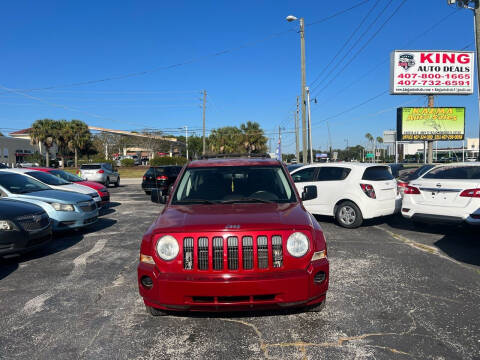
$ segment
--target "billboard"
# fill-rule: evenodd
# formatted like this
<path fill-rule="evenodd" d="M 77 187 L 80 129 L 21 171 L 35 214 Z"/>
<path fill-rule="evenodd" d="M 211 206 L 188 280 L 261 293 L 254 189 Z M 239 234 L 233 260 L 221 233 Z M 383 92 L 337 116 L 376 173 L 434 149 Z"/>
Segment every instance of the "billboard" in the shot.
<path fill-rule="evenodd" d="M 397 109 L 397 140 L 402 141 L 449 140 L 463 140 L 465 131 L 465 107 L 402 107 Z"/>
<path fill-rule="evenodd" d="M 429 51 L 407 50 L 395 50 L 391 53 L 390 78 L 390 93 L 402 95 L 466 95 L 473 94 L 474 78 L 474 52 L 470 51 Z"/>

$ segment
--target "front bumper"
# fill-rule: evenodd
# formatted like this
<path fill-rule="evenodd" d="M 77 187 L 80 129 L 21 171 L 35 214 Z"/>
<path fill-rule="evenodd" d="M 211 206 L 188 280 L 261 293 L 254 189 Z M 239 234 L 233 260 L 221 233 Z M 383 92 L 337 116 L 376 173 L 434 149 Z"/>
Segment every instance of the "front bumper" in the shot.
<path fill-rule="evenodd" d="M 444 224 L 459 224 L 466 223 L 470 225 L 476 225 L 480 226 L 480 208 L 473 212 L 463 208 L 450 208 L 442 207 L 432 208 L 432 206 L 424 206 L 416 204 L 413 207 L 411 203 L 407 203 L 403 205 L 401 213 L 403 217 L 416 221 L 429 223 Z"/>
<path fill-rule="evenodd" d="M 53 228 L 54 231 L 60 231 L 79 228 L 85 227 L 90 225 L 94 223 L 98 220 L 98 209 L 90 212 L 79 212 L 75 211 L 71 212 L 64 212 L 61 217 L 55 218 Z"/>
<path fill-rule="evenodd" d="M 45 245 L 52 240 L 52 221 L 48 226 L 43 229 L 36 231 L 27 231 L 18 229 L 10 231 L 4 231 L 0 232 L 0 256 L 12 254 L 20 254 L 28 251 L 32 251 Z"/>
<path fill-rule="evenodd" d="M 308 269 L 249 274 L 241 273 L 235 274 L 231 273 L 217 274 L 196 272 L 192 273 L 161 273 L 155 265 L 140 263 L 138 267 L 138 273 L 139 291 L 146 305 L 165 310 L 214 311 L 227 311 L 253 309 L 300 307 L 317 304 L 324 301 L 328 289 L 329 275 L 329 264 L 327 258 L 309 263 Z M 149 289 L 142 285 L 141 278 L 148 275 L 153 281 L 153 287 Z M 314 282 L 314 276 L 322 271 L 325 275 L 324 281 L 318 283 Z"/>

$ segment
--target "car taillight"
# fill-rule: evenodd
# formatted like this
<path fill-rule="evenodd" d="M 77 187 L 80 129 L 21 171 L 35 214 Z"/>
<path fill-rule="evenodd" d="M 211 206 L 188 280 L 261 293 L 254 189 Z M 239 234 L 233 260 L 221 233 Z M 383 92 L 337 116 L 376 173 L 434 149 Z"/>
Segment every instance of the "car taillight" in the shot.
<path fill-rule="evenodd" d="M 146 176 L 143 176 L 143 180 L 146 180 Z"/>
<path fill-rule="evenodd" d="M 102 170 L 99 170 L 96 172 L 101 174 L 104 173 L 104 170 L 100 169 Z"/>
<path fill-rule="evenodd" d="M 405 189 L 408 185 L 408 182 L 398 181 L 397 184 L 397 196 L 400 192 L 401 193 L 403 194 Z"/>
<path fill-rule="evenodd" d="M 166 176 L 158 176 L 157 175 L 156 180 L 166 180 L 169 178 Z"/>
<path fill-rule="evenodd" d="M 375 191 L 372 185 L 368 184 L 360 184 L 361 187 L 365 194 L 369 197 L 373 199 L 377 198 L 376 197 Z"/>
<path fill-rule="evenodd" d="M 410 195 L 417 194 L 421 194 L 419 189 L 415 187 L 411 186 L 409 186 L 407 185 L 404 190 L 404 194 L 412 194 Z"/>
<path fill-rule="evenodd" d="M 467 189 L 461 192 L 460 197 L 467 197 L 480 198 L 480 188 L 476 188 L 478 189 Z"/>

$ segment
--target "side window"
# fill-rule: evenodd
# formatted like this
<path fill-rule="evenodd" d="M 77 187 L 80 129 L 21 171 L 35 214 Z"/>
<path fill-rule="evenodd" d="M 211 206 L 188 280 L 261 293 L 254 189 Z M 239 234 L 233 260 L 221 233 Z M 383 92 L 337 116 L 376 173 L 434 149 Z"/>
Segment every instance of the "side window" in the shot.
<path fill-rule="evenodd" d="M 316 168 L 315 167 L 311 167 L 309 168 L 303 169 L 299 171 L 292 175 L 293 179 L 295 183 L 300 182 L 309 182 L 314 181 L 314 177 Z"/>
<path fill-rule="evenodd" d="M 322 167 L 317 177 L 317 181 L 339 181 L 343 180 L 347 177 L 351 170 L 349 168 L 339 167 Z"/>

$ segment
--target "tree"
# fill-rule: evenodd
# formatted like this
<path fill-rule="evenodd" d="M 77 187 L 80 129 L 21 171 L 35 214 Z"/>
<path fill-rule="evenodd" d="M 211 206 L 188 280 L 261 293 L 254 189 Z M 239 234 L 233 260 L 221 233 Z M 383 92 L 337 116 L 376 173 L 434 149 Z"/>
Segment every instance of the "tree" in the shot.
<path fill-rule="evenodd" d="M 267 139 L 264 135 L 264 133 L 259 124 L 256 122 L 247 121 L 249 122 L 240 125 L 240 129 L 243 134 L 243 144 L 248 154 L 253 153 L 263 153 L 267 151 Z"/>
<path fill-rule="evenodd" d="M 232 126 L 224 127 L 212 130 L 208 140 L 209 140 L 210 150 L 215 153 L 229 154 L 242 152 L 243 142 L 243 135 L 241 130 L 236 127 Z"/>
<path fill-rule="evenodd" d="M 59 121 L 55 121 L 55 133 L 54 140 L 57 145 L 58 151 L 60 155 L 61 160 L 62 164 L 63 169 L 65 165 L 65 155 L 68 155 L 70 151 L 69 146 L 70 142 L 73 137 L 74 133 L 73 133 L 69 122 L 65 120 L 61 120 Z"/>
<path fill-rule="evenodd" d="M 379 144 L 383 144 L 383 138 L 379 136 L 377 136 L 376 139 L 376 143 Z"/>
<path fill-rule="evenodd" d="M 51 119 L 41 119 L 35 121 L 32 125 L 30 132 L 31 142 L 33 144 L 40 144 L 44 146 L 46 151 L 46 166 L 49 167 L 50 163 L 49 152 L 55 141 L 55 137 L 57 133 L 57 125 L 55 121 Z"/>
<path fill-rule="evenodd" d="M 85 149 L 87 145 L 91 142 L 91 134 L 89 130 L 87 125 L 82 121 L 78 120 L 71 120 L 68 125 L 68 132 L 70 136 L 68 143 L 68 148 L 75 153 L 75 167 L 79 166 L 78 165 L 78 151 Z"/>

